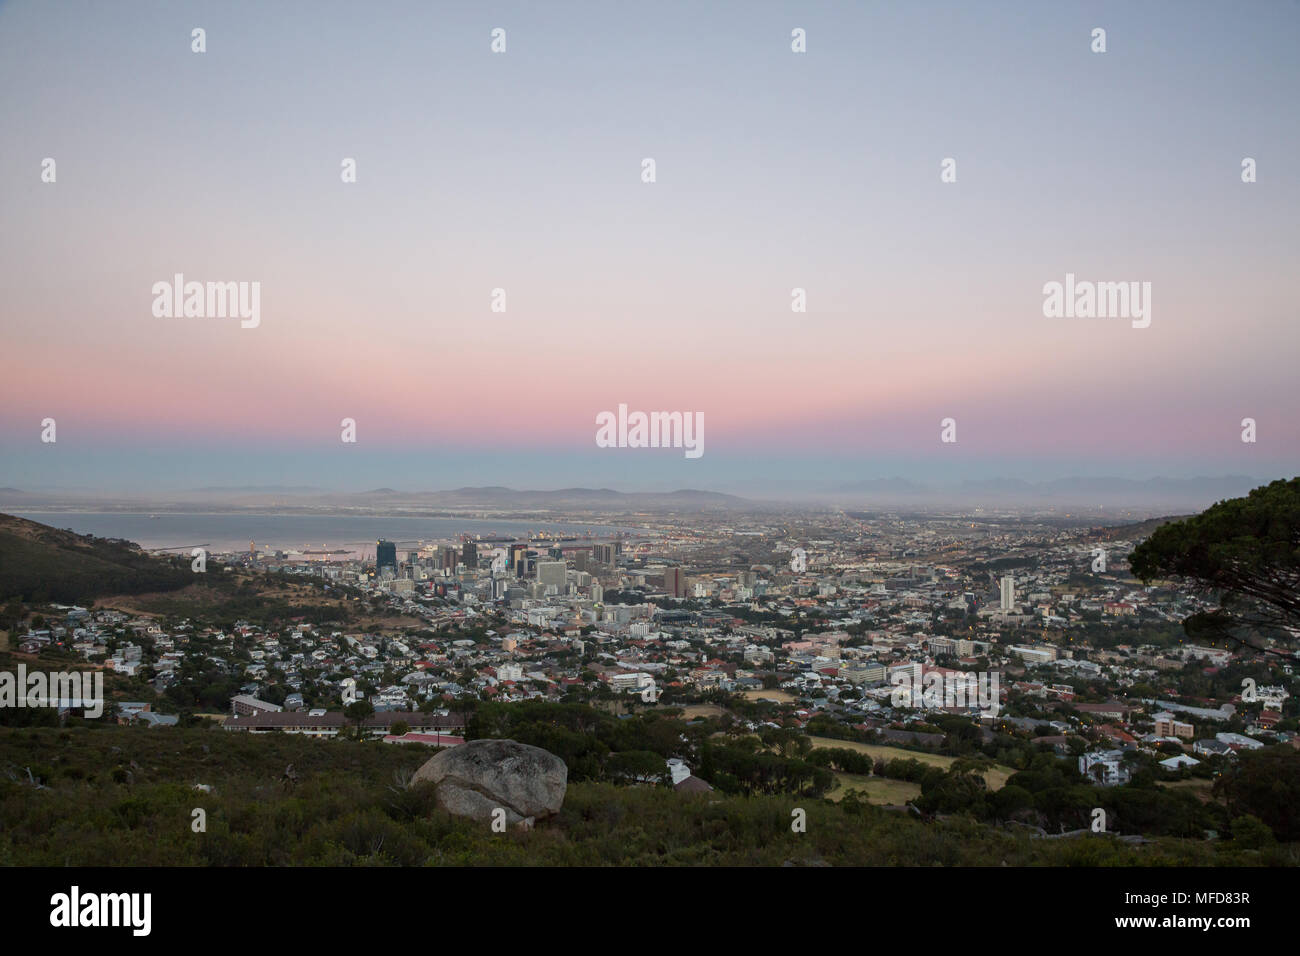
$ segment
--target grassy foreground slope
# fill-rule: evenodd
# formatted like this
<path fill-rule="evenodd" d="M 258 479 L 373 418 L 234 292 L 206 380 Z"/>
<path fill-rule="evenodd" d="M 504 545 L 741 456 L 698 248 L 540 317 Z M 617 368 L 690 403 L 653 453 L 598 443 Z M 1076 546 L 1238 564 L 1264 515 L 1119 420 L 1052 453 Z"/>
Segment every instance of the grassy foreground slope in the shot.
<path fill-rule="evenodd" d="M 929 824 L 850 799 L 690 796 L 669 789 L 571 783 L 561 815 L 530 832 L 493 833 L 488 826 L 451 817 L 437 808 L 429 788 L 406 788 L 401 782 L 432 754 L 425 749 L 275 735 L 254 737 L 217 730 L 109 727 L 0 729 L 0 865 L 255 865 L 783 865 L 1030 865 L 1295 864 L 1291 850 L 1245 851 L 1166 837 L 1146 846 L 1128 846 L 1104 836 L 1042 840 L 956 817 Z M 791 832 L 792 809 L 806 810 L 807 832 Z M 194 809 L 206 810 L 206 833 L 192 831 Z M 291 763 L 298 782 L 287 786 L 282 779 Z M 212 793 L 195 792 L 194 784 L 209 785 Z M 28 768 L 42 789 L 28 783 Z"/>

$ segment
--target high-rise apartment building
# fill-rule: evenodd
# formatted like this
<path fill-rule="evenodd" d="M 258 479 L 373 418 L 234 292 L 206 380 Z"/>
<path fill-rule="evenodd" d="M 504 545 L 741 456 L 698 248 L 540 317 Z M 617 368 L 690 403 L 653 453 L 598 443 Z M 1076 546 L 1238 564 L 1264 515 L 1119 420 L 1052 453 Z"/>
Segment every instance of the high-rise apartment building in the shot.
<path fill-rule="evenodd" d="M 1015 606 L 1015 594 L 1014 577 L 1010 575 L 1006 575 L 1001 578 L 1000 603 L 1000 610 L 1004 612 L 1009 612 L 1014 610 Z"/>
<path fill-rule="evenodd" d="M 566 584 L 567 570 L 566 561 L 544 561 L 538 560 L 537 565 L 537 581 L 543 585 L 556 585 L 562 592 Z"/>
<path fill-rule="evenodd" d="M 666 568 L 664 574 L 664 589 L 667 594 L 675 598 L 686 597 L 686 585 L 685 576 L 681 568 Z"/>

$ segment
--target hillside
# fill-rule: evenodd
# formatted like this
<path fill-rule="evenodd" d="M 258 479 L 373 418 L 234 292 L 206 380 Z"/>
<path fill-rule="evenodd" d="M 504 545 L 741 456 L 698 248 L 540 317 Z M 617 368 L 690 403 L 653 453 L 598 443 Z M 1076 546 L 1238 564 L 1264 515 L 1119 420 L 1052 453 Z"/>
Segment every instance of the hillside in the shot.
<path fill-rule="evenodd" d="M 76 534 L 7 514 L 0 514 L 0 600 L 18 597 L 29 602 L 85 603 L 105 594 L 134 594 L 177 590 L 194 581 L 187 564 L 151 556 L 131 543 Z"/>
<path fill-rule="evenodd" d="M 227 570 L 210 558 L 206 575 L 192 572 L 188 555 L 170 558 L 150 555 L 129 542 L 79 535 L 13 516 L 0 514 L 0 606 L 16 597 L 30 604 L 57 603 L 109 606 L 134 615 L 187 617 L 199 615 L 221 627 L 231 627 L 239 618 L 267 623 L 295 620 L 360 624 L 379 631 L 417 623 L 385 612 L 371 613 L 367 605 L 349 599 L 342 588 L 327 596 L 320 581 L 292 579 L 283 575 Z"/>
<path fill-rule="evenodd" d="M 254 737 L 218 730 L 84 727 L 0 730 L 0 865 L 92 866 L 381 865 L 1010 865 L 1209 865 L 1294 864 L 1287 849 L 1258 852 L 1169 838 L 1134 847 L 1105 836 L 1044 840 L 955 817 L 930 824 L 846 798 L 837 802 L 798 796 L 732 797 L 682 794 L 671 789 L 571 783 L 560 816 L 530 832 L 492 833 L 489 827 L 451 817 L 436 807 L 430 790 L 402 784 L 432 753 L 422 749 L 275 735 Z M 791 832 L 792 809 L 807 811 L 807 832 Z M 207 832 L 195 833 L 190 826 L 195 807 L 207 812 Z M 282 782 L 289 764 L 298 778 L 291 787 Z M 213 787 L 211 794 L 194 791 L 196 783 Z M 28 768 L 41 788 L 28 783 Z"/>
<path fill-rule="evenodd" d="M 1139 522 L 1125 524 L 1099 529 L 1095 535 L 1096 540 L 1114 540 L 1118 539 L 1137 540 L 1147 538 L 1159 528 L 1168 523 L 1184 520 L 1191 515 L 1172 515 L 1164 517 L 1154 518 Z"/>

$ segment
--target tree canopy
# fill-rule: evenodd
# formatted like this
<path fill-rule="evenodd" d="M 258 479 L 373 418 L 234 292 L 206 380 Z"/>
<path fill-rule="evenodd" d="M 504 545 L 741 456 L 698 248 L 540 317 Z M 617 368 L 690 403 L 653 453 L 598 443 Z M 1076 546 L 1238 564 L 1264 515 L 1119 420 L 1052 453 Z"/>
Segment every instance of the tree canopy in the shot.
<path fill-rule="evenodd" d="M 1134 550 L 1129 563 L 1135 575 L 1147 583 L 1156 578 L 1176 578 L 1219 601 L 1219 608 L 1189 617 L 1183 624 L 1189 636 L 1221 637 L 1252 646 L 1261 646 L 1249 637 L 1266 635 L 1270 631 L 1300 627 L 1300 478 L 1291 478 L 1254 489 L 1245 497 L 1218 502 L 1201 514 L 1161 526 Z M 1277 636 L 1290 640 L 1289 631 Z"/>

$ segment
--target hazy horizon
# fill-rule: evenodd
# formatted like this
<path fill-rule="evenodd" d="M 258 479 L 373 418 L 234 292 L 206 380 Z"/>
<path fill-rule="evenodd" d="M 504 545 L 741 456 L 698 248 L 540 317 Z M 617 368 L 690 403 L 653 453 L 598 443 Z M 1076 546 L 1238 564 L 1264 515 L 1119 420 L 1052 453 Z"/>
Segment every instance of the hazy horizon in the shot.
<path fill-rule="evenodd" d="M 1243 496 L 1266 482 L 1245 475 L 1184 479 L 1153 479 L 1146 481 L 1078 477 L 1034 484 L 1010 479 L 929 485 L 897 479 L 851 482 L 740 482 L 722 488 L 676 487 L 646 488 L 579 486 L 553 487 L 466 486 L 455 488 L 390 488 L 352 489 L 281 486 L 233 486 L 128 492 L 70 488 L 39 492 L 0 487 L 0 510 L 22 515 L 78 513 L 260 513 L 371 514 L 467 513 L 502 514 L 512 512 L 570 514 L 616 512 L 627 506 L 662 513 L 720 506 L 735 511 L 855 509 L 925 513 L 982 511 L 1117 516 L 1127 519 L 1192 513 L 1223 499 Z"/>

